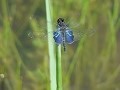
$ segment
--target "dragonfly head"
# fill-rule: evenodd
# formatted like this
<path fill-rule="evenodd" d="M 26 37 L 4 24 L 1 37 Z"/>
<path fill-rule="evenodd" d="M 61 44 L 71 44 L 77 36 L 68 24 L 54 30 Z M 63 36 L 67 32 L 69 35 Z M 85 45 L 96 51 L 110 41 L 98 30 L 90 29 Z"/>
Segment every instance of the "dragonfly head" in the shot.
<path fill-rule="evenodd" d="M 57 22 L 58 26 L 61 26 L 59 27 L 64 26 L 64 19 L 62 18 L 58 18 Z"/>
<path fill-rule="evenodd" d="M 67 25 L 65 23 L 63 18 L 58 18 L 57 23 L 58 27 L 59 27 L 64 30 L 65 30 L 65 29 Z"/>
<path fill-rule="evenodd" d="M 64 20 L 63 18 L 58 18 L 57 23 L 61 23 L 65 21 Z"/>

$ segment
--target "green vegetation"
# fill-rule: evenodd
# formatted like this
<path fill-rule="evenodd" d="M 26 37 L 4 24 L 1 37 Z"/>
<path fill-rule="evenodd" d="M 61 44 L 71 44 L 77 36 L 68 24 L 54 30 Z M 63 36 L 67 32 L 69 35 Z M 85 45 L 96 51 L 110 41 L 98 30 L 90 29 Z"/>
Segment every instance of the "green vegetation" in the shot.
<path fill-rule="evenodd" d="M 0 0 L 0 90 L 120 90 L 120 78 L 119 80 L 120 73 L 120 46 L 120 0 L 65 0 L 61 1 L 57 0 L 26 0 L 28 1 L 22 0 Z M 62 46 L 56 46 L 53 40 L 52 31 L 55 30 L 56 21 L 59 17 L 63 17 L 65 20 L 67 22 L 74 25 L 77 23 L 80 25 L 80 28 L 75 28 L 79 31 L 80 29 L 84 30 L 93 28 L 96 32 L 90 37 L 83 37 L 79 40 L 70 45 L 66 45 L 66 52 L 64 52 Z M 48 32 L 48 40 L 46 36 L 43 32 L 44 31 Z"/>

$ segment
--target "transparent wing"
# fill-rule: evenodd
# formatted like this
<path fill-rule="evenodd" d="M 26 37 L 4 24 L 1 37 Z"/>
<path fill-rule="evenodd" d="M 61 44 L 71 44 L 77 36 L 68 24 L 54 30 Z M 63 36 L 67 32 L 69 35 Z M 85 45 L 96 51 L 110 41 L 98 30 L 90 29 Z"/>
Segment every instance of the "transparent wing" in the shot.
<path fill-rule="evenodd" d="M 80 39 L 85 37 L 88 38 L 93 35 L 94 35 L 97 30 L 96 29 L 95 30 L 93 26 L 89 26 L 84 24 L 80 24 L 80 21 L 76 22 L 75 20 L 71 20 L 70 22 L 70 19 L 68 23 L 67 21 L 67 25 L 69 29 L 73 32 L 74 40 L 75 41 L 81 40 Z"/>
<path fill-rule="evenodd" d="M 38 38 L 41 39 L 46 39 L 48 36 L 48 34 L 53 34 L 53 33 L 56 29 L 56 24 L 52 24 L 53 31 L 49 32 L 47 32 L 47 23 L 51 23 L 51 22 L 47 21 L 49 22 L 47 22 L 44 20 L 40 22 L 38 22 L 40 21 L 33 18 L 31 19 L 30 20 L 30 30 L 28 30 L 26 34 L 29 39 L 34 39 Z"/>
<path fill-rule="evenodd" d="M 38 30 L 39 31 L 29 31 L 27 32 L 27 36 L 29 39 L 33 39 L 40 38 L 38 39 L 42 38 L 41 39 L 47 38 L 48 34 L 47 36 L 47 32 L 43 31 L 42 32 Z M 52 32 L 51 31 L 51 33 L 52 33 Z"/>
<path fill-rule="evenodd" d="M 81 30 L 73 30 L 74 37 L 74 41 L 77 41 L 81 39 L 82 38 L 88 38 L 95 34 L 96 30 L 94 29 L 83 29 Z"/>

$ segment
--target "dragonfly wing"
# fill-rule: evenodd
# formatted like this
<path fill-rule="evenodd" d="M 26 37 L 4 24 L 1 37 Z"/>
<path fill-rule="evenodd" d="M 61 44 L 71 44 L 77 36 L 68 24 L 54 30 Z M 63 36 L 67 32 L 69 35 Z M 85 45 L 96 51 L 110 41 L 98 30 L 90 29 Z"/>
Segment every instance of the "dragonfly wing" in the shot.
<path fill-rule="evenodd" d="M 73 20 L 70 20 L 72 21 L 67 23 L 69 24 L 67 24 L 69 28 L 73 31 L 74 35 L 74 41 L 77 41 L 83 38 L 88 38 L 95 34 L 96 30 L 97 31 L 93 26 L 89 26 L 89 27 L 83 24 L 82 26 L 78 20 L 76 22 L 73 18 Z"/>
<path fill-rule="evenodd" d="M 83 38 L 88 38 L 92 36 L 92 34 L 93 36 L 96 31 L 95 29 L 90 29 L 86 30 L 88 29 L 84 29 L 82 30 L 78 30 L 74 31 L 76 30 L 73 31 L 74 35 L 74 41 L 77 41 Z"/>
<path fill-rule="evenodd" d="M 56 29 L 56 23 L 50 22 L 52 21 L 47 21 L 44 19 L 39 19 L 41 20 L 37 19 L 35 18 L 37 17 L 30 17 L 29 24 L 30 22 L 30 30 L 27 30 L 26 32 L 27 38 L 32 39 L 39 39 L 37 38 L 41 39 L 45 39 L 49 37 L 48 36 L 49 34 L 53 34 L 53 33 Z M 53 31 L 48 32 L 47 29 L 47 24 L 51 24 L 52 26 Z"/>
<path fill-rule="evenodd" d="M 58 44 L 61 44 L 63 41 L 63 39 L 61 31 L 55 31 L 53 34 L 54 41 Z"/>
<path fill-rule="evenodd" d="M 47 32 L 43 31 L 45 32 L 37 31 L 31 31 L 27 32 L 27 34 L 28 38 L 35 39 L 40 38 L 38 39 L 42 38 L 46 38 L 47 36 Z M 52 33 L 52 32 L 51 31 L 51 33 Z"/>
<path fill-rule="evenodd" d="M 65 42 L 69 44 L 72 44 L 74 41 L 74 36 L 72 30 L 67 29 L 65 32 Z"/>

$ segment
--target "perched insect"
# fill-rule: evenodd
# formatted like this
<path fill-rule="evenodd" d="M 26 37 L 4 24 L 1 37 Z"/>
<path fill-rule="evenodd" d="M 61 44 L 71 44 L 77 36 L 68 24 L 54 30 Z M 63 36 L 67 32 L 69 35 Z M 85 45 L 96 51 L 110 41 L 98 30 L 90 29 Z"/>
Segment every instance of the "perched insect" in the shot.
<path fill-rule="evenodd" d="M 69 29 L 66 23 L 65 23 L 63 18 L 59 18 L 57 21 L 57 32 L 56 30 L 53 34 L 54 41 L 59 45 L 59 44 L 63 44 L 64 50 L 65 52 L 66 48 L 66 43 L 71 44 L 74 42 L 74 35 L 72 31 L 72 30 Z"/>
<path fill-rule="evenodd" d="M 76 41 L 80 39 L 85 36 L 89 36 L 93 35 L 93 34 L 95 30 L 88 28 L 88 30 L 87 30 L 83 28 L 81 28 L 79 23 L 76 24 L 72 23 L 74 24 L 73 26 L 70 22 L 69 24 L 65 22 L 63 18 L 58 18 L 57 23 L 57 27 L 52 26 L 57 29 L 53 29 L 57 31 L 49 32 L 47 33 L 46 31 L 48 30 L 43 30 L 42 25 L 40 28 L 37 28 L 36 26 L 33 28 L 33 32 L 29 32 L 28 34 L 28 38 L 29 37 L 32 39 L 36 38 L 40 38 L 47 37 L 47 35 L 51 33 L 52 35 L 53 33 L 53 38 L 56 44 L 59 45 L 63 45 L 64 49 L 65 52 L 66 50 L 66 44 L 71 44 Z M 34 25 L 30 25 L 32 26 L 36 25 L 34 23 Z M 31 21 L 34 22 L 36 21 Z M 46 24 L 45 27 L 46 29 Z M 41 30 L 42 28 L 42 31 L 39 30 Z M 70 29 L 69 27 L 70 25 Z"/>

